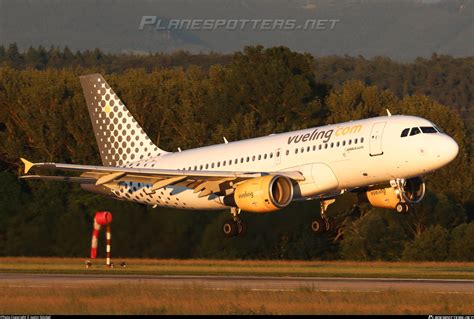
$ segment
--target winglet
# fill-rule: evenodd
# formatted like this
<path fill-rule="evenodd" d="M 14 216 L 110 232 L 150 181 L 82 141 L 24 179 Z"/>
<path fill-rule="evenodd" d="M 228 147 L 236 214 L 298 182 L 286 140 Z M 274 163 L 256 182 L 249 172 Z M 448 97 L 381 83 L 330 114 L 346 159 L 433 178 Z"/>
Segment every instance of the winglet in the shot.
<path fill-rule="evenodd" d="M 24 166 L 24 174 L 27 174 L 29 171 L 35 164 L 23 158 L 21 158 L 19 159 L 23 162 Z"/>

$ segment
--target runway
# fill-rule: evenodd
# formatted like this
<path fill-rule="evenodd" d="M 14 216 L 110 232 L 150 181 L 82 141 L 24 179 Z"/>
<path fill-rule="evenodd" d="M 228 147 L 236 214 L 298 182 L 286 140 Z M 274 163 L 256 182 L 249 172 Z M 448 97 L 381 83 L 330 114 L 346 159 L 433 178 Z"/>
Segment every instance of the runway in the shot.
<path fill-rule="evenodd" d="M 288 291 L 302 289 L 310 289 L 314 291 L 332 291 L 375 292 L 387 290 L 421 290 L 431 292 L 442 292 L 474 294 L 474 280 L 454 279 L 408 279 L 386 278 L 350 278 L 286 277 L 256 276 L 195 276 L 137 275 L 110 275 L 78 274 L 74 275 L 66 274 L 33 274 L 11 273 L 0 273 L 0 286 L 7 287 L 72 287 L 83 285 L 116 284 L 138 284 L 142 283 L 159 285 L 177 289 L 191 287 L 213 289 L 234 289 L 243 288 L 251 290 Z"/>

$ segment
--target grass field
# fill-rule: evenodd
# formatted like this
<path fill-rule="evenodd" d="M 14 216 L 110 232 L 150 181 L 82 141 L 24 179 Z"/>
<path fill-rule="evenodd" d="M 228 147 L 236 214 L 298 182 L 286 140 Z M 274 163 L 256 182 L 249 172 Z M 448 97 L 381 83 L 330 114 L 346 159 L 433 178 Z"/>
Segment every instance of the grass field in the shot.
<path fill-rule="evenodd" d="M 20 285 L 13 287 L 5 287 L 0 283 L 1 294 L 0 299 L 0 312 L 18 314 L 472 314 L 474 310 L 474 294 L 435 293 L 407 290 L 390 290 L 379 292 L 325 292 L 302 289 L 294 291 L 255 291 L 243 289 L 215 290 L 196 287 L 184 287 L 180 289 L 172 289 L 153 284 L 143 283 L 138 284 L 76 285 L 72 287 L 55 287 L 51 288 L 31 287 L 25 288 Z"/>
<path fill-rule="evenodd" d="M 112 269 L 107 268 L 103 259 L 93 260 L 93 266 L 87 270 L 85 266 L 85 259 L 75 258 L 37 258 L 15 257 L 0 257 L 0 272 L 44 273 L 69 274 L 91 273 L 100 274 L 134 274 L 177 275 L 244 275 L 328 277 L 340 277 L 373 278 L 379 277 L 390 278 L 419 278 L 474 279 L 474 263 L 445 262 L 377 262 L 311 261 L 236 261 L 214 260 L 177 260 L 171 259 L 167 260 L 151 259 L 125 259 L 128 267 L 124 268 L 119 266 L 121 259 L 114 260 L 116 266 Z"/>
<path fill-rule="evenodd" d="M 305 287 L 292 290 L 255 290 L 243 288 L 221 289 L 189 284 L 177 287 L 171 287 L 144 280 L 125 284 L 112 281 L 94 284 L 83 282 L 61 284 L 49 283 L 33 284 L 25 282 L 0 282 L 0 313 L 23 314 L 470 314 L 474 313 L 474 291 L 456 292 L 392 289 L 358 291 L 352 290 L 326 291 Z M 123 268 L 118 265 L 122 260 L 115 260 L 116 266 L 112 269 L 105 267 L 103 259 L 94 260 L 93 268 L 85 269 L 85 259 L 73 258 L 5 258 L 0 258 L 0 272 L 87 274 L 113 274 L 222 275 L 343 277 L 438 278 L 474 279 L 474 263 L 331 262 L 309 261 L 246 261 L 126 259 L 127 267 Z"/>

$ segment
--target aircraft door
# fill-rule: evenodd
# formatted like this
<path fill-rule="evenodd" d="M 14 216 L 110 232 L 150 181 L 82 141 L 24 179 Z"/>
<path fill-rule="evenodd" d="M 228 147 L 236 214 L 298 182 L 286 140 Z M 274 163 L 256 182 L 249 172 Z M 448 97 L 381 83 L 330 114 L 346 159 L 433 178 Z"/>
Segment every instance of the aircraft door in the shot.
<path fill-rule="evenodd" d="M 383 154 L 382 142 L 382 138 L 384 129 L 386 122 L 378 122 L 373 125 L 373 126 L 371 130 L 370 139 L 370 152 L 370 156 L 378 156 Z"/>

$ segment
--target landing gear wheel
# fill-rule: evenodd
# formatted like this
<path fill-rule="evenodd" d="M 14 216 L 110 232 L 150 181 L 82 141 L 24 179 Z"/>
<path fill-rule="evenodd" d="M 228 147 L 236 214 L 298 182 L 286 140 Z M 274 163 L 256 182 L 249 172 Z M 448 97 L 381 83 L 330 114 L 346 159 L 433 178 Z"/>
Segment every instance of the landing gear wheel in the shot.
<path fill-rule="evenodd" d="M 324 220 L 325 224 L 324 223 L 325 229 L 325 231 L 328 232 L 333 230 L 335 225 L 334 221 L 331 219 L 328 219 Z"/>
<path fill-rule="evenodd" d="M 403 203 L 398 203 L 395 208 L 396 212 L 399 213 L 403 213 L 405 208 Z"/>
<path fill-rule="evenodd" d="M 326 229 L 325 221 L 321 218 L 315 218 L 311 223 L 311 228 L 314 233 L 319 233 L 317 234 L 324 232 Z"/>
<path fill-rule="evenodd" d="M 222 227 L 223 232 L 226 237 L 232 237 L 236 235 L 237 231 L 237 223 L 233 222 L 235 221 L 231 219 L 225 222 Z"/>
<path fill-rule="evenodd" d="M 409 206 L 405 203 L 398 203 L 395 208 L 396 212 L 399 213 L 407 213 L 409 208 Z"/>
<path fill-rule="evenodd" d="M 409 205 L 405 203 L 404 206 L 404 213 L 407 213 L 409 209 L 410 206 Z"/>
<path fill-rule="evenodd" d="M 244 237 L 247 231 L 247 224 L 240 220 L 236 222 L 236 232 L 237 236 L 242 237 Z"/>

